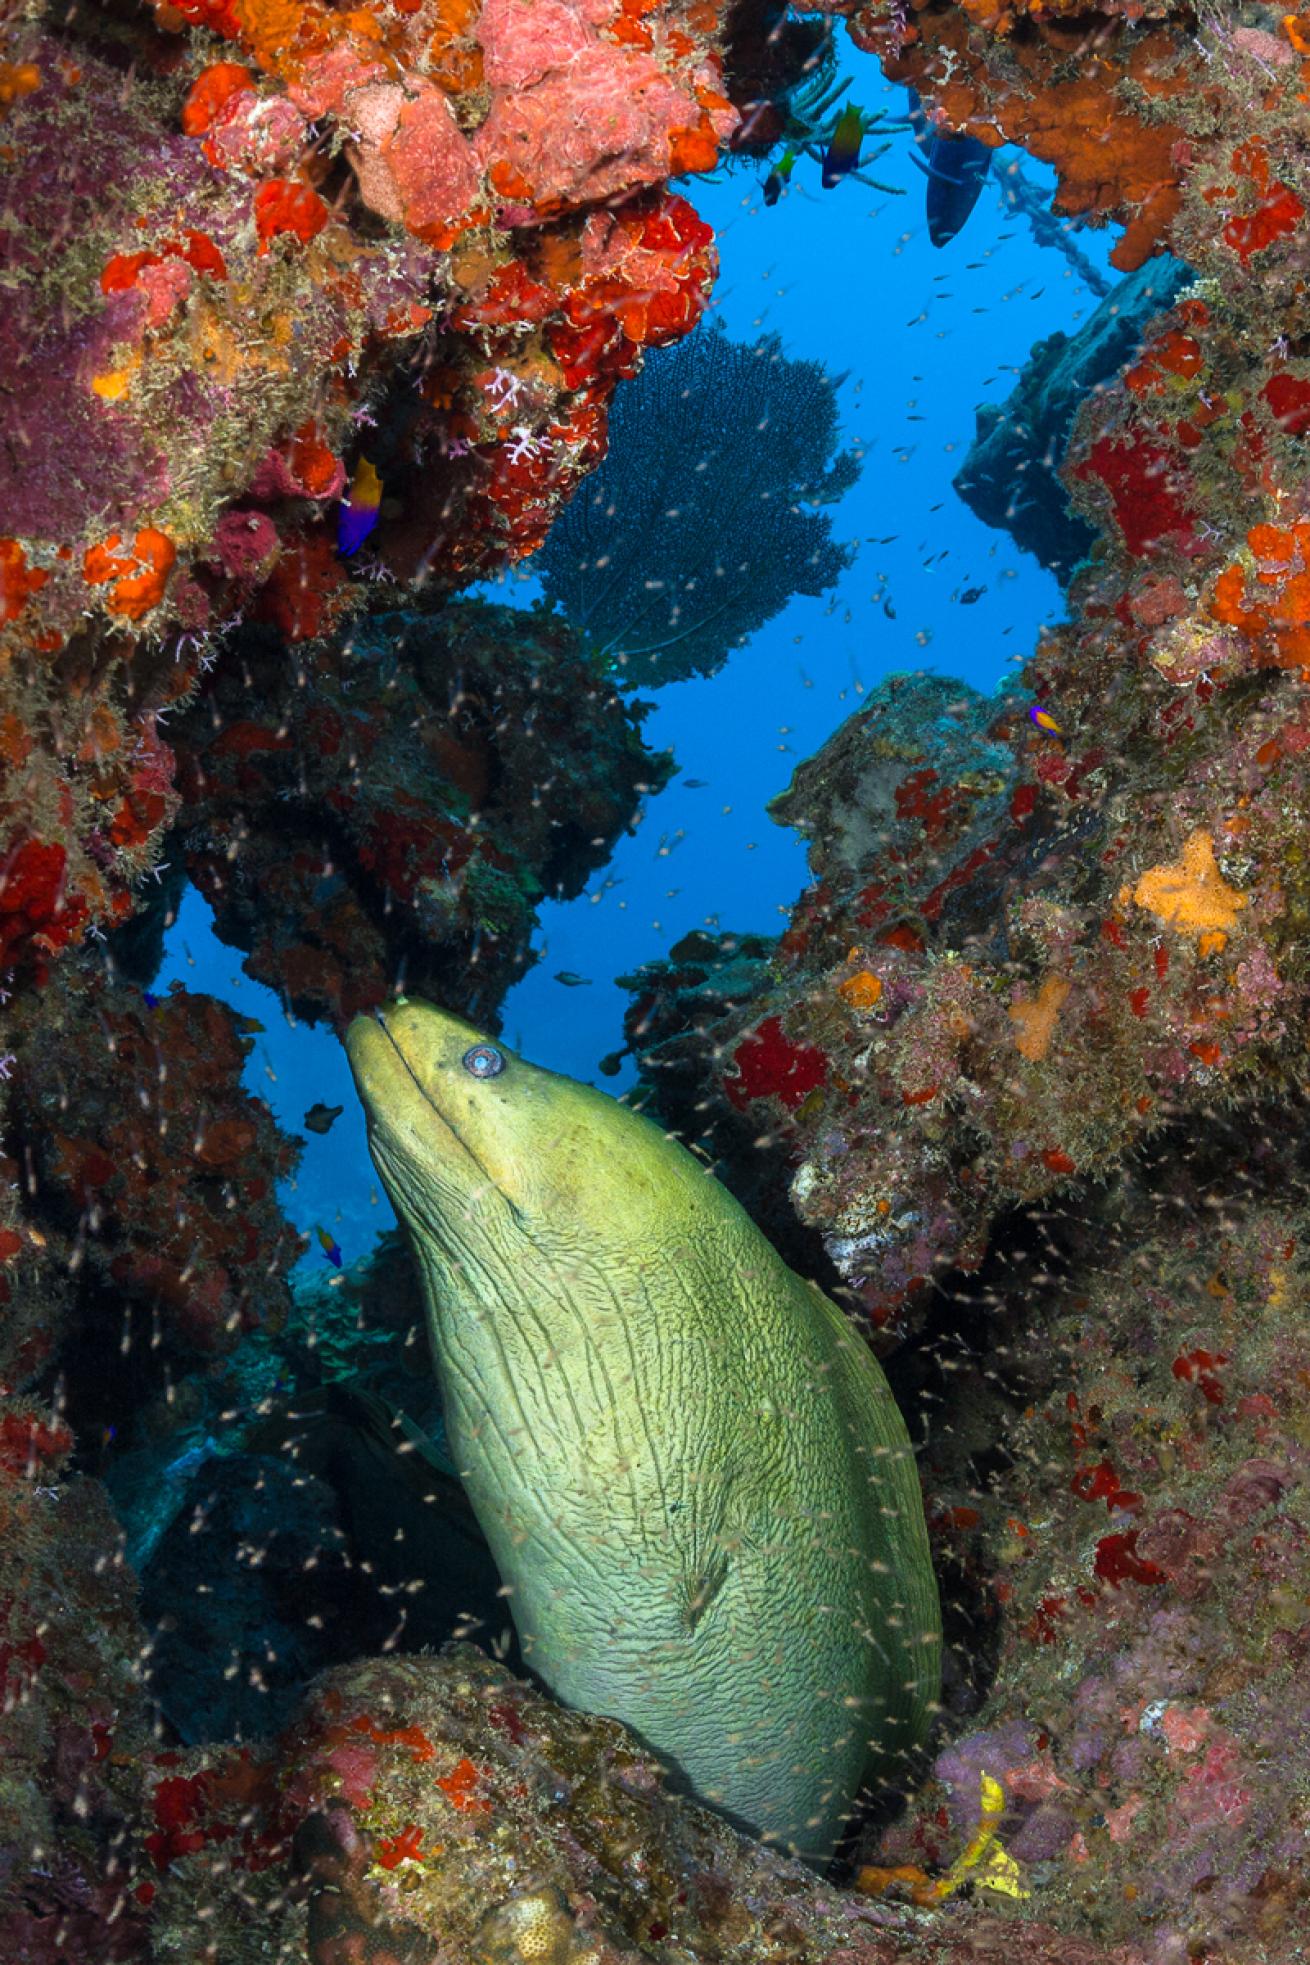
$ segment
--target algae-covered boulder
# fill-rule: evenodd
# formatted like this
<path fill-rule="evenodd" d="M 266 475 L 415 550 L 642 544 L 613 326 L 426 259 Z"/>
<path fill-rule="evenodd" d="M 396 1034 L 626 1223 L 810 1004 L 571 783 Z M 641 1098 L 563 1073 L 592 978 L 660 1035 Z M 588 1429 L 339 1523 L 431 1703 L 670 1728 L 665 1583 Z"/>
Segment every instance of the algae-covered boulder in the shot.
<path fill-rule="evenodd" d="M 149 1805 L 156 1818 L 155 1958 L 197 1965 L 533 1965 L 916 1965 L 984 1965 L 1004 1952 L 1011 1965 L 1133 1965 L 1136 1953 L 1107 1954 L 1036 1926 L 1000 1934 L 992 1918 L 961 1908 L 930 1924 L 918 1912 L 878 1906 L 824 1885 L 809 1871 L 740 1836 L 714 1813 L 668 1792 L 658 1765 L 617 1722 L 564 1711 L 469 1646 L 451 1646 L 435 1657 L 373 1660 L 330 1674 L 317 1684 L 298 1722 L 267 1753 L 189 1753 L 148 1774 Z"/>

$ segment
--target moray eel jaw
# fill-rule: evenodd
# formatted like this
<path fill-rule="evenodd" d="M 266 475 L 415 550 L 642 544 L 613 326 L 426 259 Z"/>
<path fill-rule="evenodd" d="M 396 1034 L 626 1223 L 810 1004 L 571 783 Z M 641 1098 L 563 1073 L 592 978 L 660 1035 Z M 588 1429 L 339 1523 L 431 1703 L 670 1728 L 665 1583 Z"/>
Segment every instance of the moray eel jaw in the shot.
<path fill-rule="evenodd" d="M 705 1179 L 697 1162 L 650 1124 L 604 1092 L 532 1065 L 454 1014 L 417 1001 L 399 1000 L 370 1017 L 357 1017 L 346 1033 L 346 1049 L 367 1117 L 372 1151 L 385 1155 L 393 1171 L 382 1174 L 389 1187 L 398 1169 L 416 1190 L 415 1199 L 493 1205 L 496 1196 L 543 1240 L 557 1239 L 563 1226 L 609 1240 L 616 1230 L 615 1195 L 621 1195 L 625 1226 L 639 1235 L 659 1230 L 666 1213 L 669 1183 L 694 1195 Z M 492 1049 L 503 1064 L 495 1076 L 477 1078 L 464 1063 L 470 1051 Z"/>
<path fill-rule="evenodd" d="M 493 1086 L 472 1080 L 460 1061 L 471 1047 L 486 1040 L 461 1019 L 401 1002 L 353 1021 L 346 1034 L 347 1054 L 366 1115 L 370 1148 L 403 1222 L 438 1235 L 450 1208 L 511 1211 L 518 1201 L 504 1181 L 513 1182 L 513 1171 L 498 1154 L 493 1168 L 481 1163 L 466 1135 L 476 1095 L 495 1097 Z"/>
<path fill-rule="evenodd" d="M 351 1024 L 346 1046 L 368 1118 L 371 1151 L 419 1262 L 451 1453 L 503 1580 L 527 1662 L 565 1704 L 625 1721 L 700 1795 L 747 1827 L 819 1860 L 829 1854 L 864 1773 L 896 1776 L 924 1735 L 939 1686 L 939 1616 L 914 1461 L 904 1426 L 876 1361 L 833 1303 L 789 1270 L 732 1196 L 659 1128 L 602 1092 L 535 1067 L 450 1013 L 411 1001 Z"/>

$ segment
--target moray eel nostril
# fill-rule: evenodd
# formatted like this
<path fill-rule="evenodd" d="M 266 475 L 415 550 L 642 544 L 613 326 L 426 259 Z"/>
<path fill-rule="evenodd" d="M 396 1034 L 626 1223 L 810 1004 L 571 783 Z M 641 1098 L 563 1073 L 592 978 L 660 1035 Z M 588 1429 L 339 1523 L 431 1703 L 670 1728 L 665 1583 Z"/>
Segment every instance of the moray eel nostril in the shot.
<path fill-rule="evenodd" d="M 450 1447 L 502 1575 L 527 1662 L 566 1704 L 629 1723 L 699 1797 L 816 1861 L 828 1856 L 862 1779 L 892 1776 L 926 1732 L 939 1689 L 940 1623 L 916 1470 L 905 1428 L 877 1362 L 834 1304 L 789 1269 L 732 1196 L 658 1127 L 600 1091 L 533 1066 L 453 1015 L 413 1000 L 352 1023 L 345 1042 L 367 1116 L 371 1151 L 419 1262 Z M 496 1061 L 485 1077 L 466 1063 Z"/>

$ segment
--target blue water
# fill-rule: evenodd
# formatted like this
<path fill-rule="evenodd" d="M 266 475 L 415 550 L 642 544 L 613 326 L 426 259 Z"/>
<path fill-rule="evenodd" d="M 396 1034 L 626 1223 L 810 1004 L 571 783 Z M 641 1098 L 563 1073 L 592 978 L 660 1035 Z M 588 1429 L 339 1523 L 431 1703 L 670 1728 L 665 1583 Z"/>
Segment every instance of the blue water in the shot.
<path fill-rule="evenodd" d="M 1038 247 L 1027 225 L 989 184 L 962 235 L 941 251 L 927 240 L 923 180 L 904 138 L 869 170 L 904 195 L 883 195 L 849 179 L 823 192 L 817 164 L 803 158 L 777 206 L 762 203 L 763 167 L 679 186 L 717 231 L 722 270 L 713 301 L 735 339 L 776 330 L 789 354 L 818 360 L 841 383 L 842 443 L 863 451 L 862 479 L 832 511 L 835 537 L 860 542 L 855 561 L 825 599 L 797 599 L 714 677 L 665 686 L 643 731 L 650 746 L 674 749 L 682 775 L 654 799 L 580 900 L 540 908 L 539 963 L 505 999 L 504 1035 L 537 1063 L 620 1091 L 632 1076 L 598 1080 L 597 1060 L 621 1046 L 626 995 L 612 979 L 659 955 L 696 926 L 777 932 L 808 877 L 801 841 L 767 819 L 765 805 L 884 675 L 920 667 L 942 671 L 987 692 L 1032 652 L 1042 623 L 1063 613 L 1058 584 L 1007 538 L 976 521 L 950 486 L 973 436 L 976 406 L 1005 399 L 1034 342 L 1058 329 L 1072 333 L 1098 304 L 1056 249 Z M 326 1138 L 309 1134 L 299 1176 L 283 1197 L 290 1219 L 307 1232 L 321 1221 L 353 1260 L 393 1218 L 374 1178 L 343 1052 L 329 1032 L 287 1022 L 277 997 L 240 974 L 240 956 L 216 942 L 205 903 L 189 892 L 168 940 L 161 976 L 226 998 L 267 1025 L 247 1068 L 247 1082 L 293 1133 L 315 1100 L 347 1108 Z M 860 104 L 902 115 L 906 95 L 883 84 L 876 63 L 847 47 L 842 60 Z M 525 606 L 539 590 L 529 566 L 483 592 Z M 1082 232 L 1079 249 L 1103 269 L 1116 234 Z M 592 979 L 573 988 L 553 980 L 560 969 Z M 1039 167 L 1024 160 L 1028 181 L 1050 188 Z M 958 593 L 980 585 L 984 597 L 962 608 Z M 305 1261 L 323 1266 L 315 1245 Z"/>

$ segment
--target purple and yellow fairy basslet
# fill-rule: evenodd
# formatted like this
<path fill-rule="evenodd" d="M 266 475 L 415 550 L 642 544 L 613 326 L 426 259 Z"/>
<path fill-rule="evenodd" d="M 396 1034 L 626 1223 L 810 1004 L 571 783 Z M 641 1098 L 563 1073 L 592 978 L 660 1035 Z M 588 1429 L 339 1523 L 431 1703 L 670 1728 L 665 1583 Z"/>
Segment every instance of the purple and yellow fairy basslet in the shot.
<path fill-rule="evenodd" d="M 365 541 L 377 523 L 382 493 L 382 482 L 375 468 L 367 458 L 360 458 L 356 466 L 349 494 L 339 507 L 337 542 L 339 552 L 345 557 L 351 556 Z"/>

